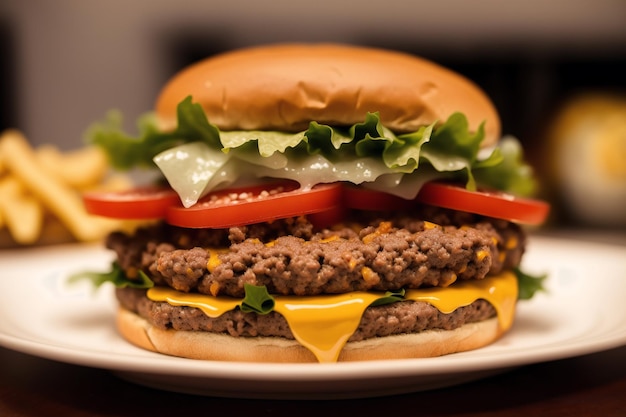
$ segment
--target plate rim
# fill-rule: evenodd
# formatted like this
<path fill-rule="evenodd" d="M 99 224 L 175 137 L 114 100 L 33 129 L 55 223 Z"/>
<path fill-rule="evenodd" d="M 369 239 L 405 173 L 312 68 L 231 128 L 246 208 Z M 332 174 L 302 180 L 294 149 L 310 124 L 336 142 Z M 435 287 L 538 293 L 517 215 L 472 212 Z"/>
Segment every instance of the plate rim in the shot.
<path fill-rule="evenodd" d="M 78 348 L 48 344 L 7 333 L 7 329 L 0 324 L 0 346 L 32 355 L 68 363 L 120 372 L 137 372 L 146 374 L 220 378 L 239 380 L 256 381 L 260 379 L 272 381 L 307 381 L 346 380 L 365 377 L 374 377 L 423 376 L 444 373 L 459 373 L 503 369 L 588 354 L 619 347 L 626 344 L 626 325 L 622 331 L 613 329 L 600 337 L 588 340 L 578 340 L 574 346 L 536 346 L 523 355 L 516 355 L 509 351 L 501 352 L 488 363 L 481 358 L 475 361 L 470 360 L 462 353 L 439 358 L 407 359 L 328 364 L 264 364 L 241 362 L 204 361 L 198 366 L 198 360 L 170 357 L 158 354 L 148 354 L 136 347 L 138 354 L 123 360 L 118 359 L 121 353 L 116 352 L 108 358 L 97 351 L 95 361 L 93 351 L 82 351 Z M 68 250 L 93 251 L 102 255 L 103 248 L 98 245 L 70 244 L 45 249 L 39 248 L 26 253 L 20 251 L 20 256 L 27 256 L 47 250 L 54 255 Z M 557 244 L 566 247 L 580 245 L 581 241 L 564 240 L 560 238 L 530 235 L 529 240 L 529 250 L 536 246 Z M 581 242 L 597 250 L 608 250 L 613 256 L 626 255 L 626 247 L 596 242 Z M 0 251 L 0 259 L 11 256 L 13 251 Z M 162 362 L 163 366 L 157 369 L 154 365 L 155 360 Z"/>

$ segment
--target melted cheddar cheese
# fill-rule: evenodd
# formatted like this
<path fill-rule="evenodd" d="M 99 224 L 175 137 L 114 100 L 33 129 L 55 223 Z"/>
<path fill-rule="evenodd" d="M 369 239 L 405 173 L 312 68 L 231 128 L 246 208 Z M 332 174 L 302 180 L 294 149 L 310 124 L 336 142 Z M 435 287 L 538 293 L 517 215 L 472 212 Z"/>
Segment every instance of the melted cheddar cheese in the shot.
<path fill-rule="evenodd" d="M 293 296 L 274 296 L 275 302 L 274 310 L 285 317 L 297 341 L 315 354 L 319 362 L 335 362 L 346 342 L 358 327 L 364 311 L 371 303 L 384 295 L 380 293 L 368 292 L 354 292 L 345 294 L 301 297 Z M 462 281 L 445 288 L 426 288 L 406 291 L 404 299 L 429 303 L 444 313 L 450 313 L 460 307 L 468 305 L 479 299 L 484 299 L 494 306 L 498 315 L 499 325 L 504 332 L 512 326 L 518 293 L 517 280 L 513 273 L 506 272 L 498 276 L 490 277 L 477 281 Z M 172 305 L 194 307 L 201 310 L 210 317 L 217 317 L 226 312 L 234 309 L 240 304 L 241 300 L 225 297 L 185 293 L 162 287 L 155 287 L 148 290 L 148 296 L 152 301 L 166 302 Z"/>

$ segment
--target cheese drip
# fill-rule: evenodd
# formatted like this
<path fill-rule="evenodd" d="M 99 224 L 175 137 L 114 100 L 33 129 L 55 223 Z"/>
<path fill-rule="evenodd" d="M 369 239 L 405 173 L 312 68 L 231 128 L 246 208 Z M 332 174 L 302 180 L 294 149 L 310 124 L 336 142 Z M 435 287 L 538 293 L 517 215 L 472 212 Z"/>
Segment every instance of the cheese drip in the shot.
<path fill-rule="evenodd" d="M 275 302 L 274 310 L 284 316 L 296 340 L 314 354 L 319 362 L 336 362 L 343 347 L 351 336 L 357 329 L 364 311 L 372 302 L 384 296 L 382 293 L 364 292 L 352 292 L 345 294 L 300 297 L 294 296 L 274 296 Z M 484 299 L 494 306 L 497 313 L 499 325 L 502 331 L 506 331 L 512 326 L 518 293 L 517 280 L 513 273 L 505 272 L 500 275 L 486 278 L 482 280 L 462 281 L 445 288 L 436 287 L 411 290 L 406 291 L 404 299 L 429 303 L 443 313 L 450 313 L 460 307 L 467 306 L 479 299 Z M 185 306 L 198 308 L 210 317 L 216 317 L 241 305 L 241 300 L 225 297 L 215 297 L 207 295 L 186 293 L 163 287 L 155 287 L 148 290 L 148 298 L 154 301 L 165 302 L 175 306 Z"/>

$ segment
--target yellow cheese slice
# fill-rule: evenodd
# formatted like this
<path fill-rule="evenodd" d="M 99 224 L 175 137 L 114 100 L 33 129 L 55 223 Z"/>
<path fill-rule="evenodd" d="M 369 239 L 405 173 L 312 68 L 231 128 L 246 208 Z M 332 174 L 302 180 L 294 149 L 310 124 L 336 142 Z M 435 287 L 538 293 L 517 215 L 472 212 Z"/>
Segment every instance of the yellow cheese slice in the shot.
<path fill-rule="evenodd" d="M 346 342 L 358 327 L 364 311 L 371 303 L 384 295 L 380 293 L 368 292 L 354 292 L 345 294 L 300 297 L 294 296 L 274 296 L 275 302 L 274 310 L 284 316 L 296 340 L 316 355 L 319 362 L 335 362 Z M 500 326 L 503 331 L 508 330 L 512 325 L 518 293 L 517 279 L 513 273 L 507 272 L 500 275 L 489 277 L 482 280 L 462 281 L 445 288 L 426 288 L 406 291 L 404 299 L 429 303 L 443 313 L 450 313 L 460 307 L 468 305 L 479 299 L 484 299 L 495 307 L 498 317 Z M 148 296 L 151 300 L 165 302 L 177 306 L 197 307 L 210 317 L 216 317 L 241 305 L 241 300 L 228 297 L 215 297 L 207 295 L 185 293 L 162 287 L 155 287 L 148 290 Z"/>

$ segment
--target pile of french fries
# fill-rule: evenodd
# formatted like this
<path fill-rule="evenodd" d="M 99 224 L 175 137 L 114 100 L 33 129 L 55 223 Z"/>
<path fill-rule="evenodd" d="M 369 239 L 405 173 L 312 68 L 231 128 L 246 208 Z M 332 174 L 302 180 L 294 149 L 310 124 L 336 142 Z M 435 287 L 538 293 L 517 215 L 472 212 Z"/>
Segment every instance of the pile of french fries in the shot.
<path fill-rule="evenodd" d="M 127 226 L 123 222 L 90 215 L 85 211 L 80 195 L 83 191 L 97 189 L 119 190 L 131 187 L 131 181 L 125 176 L 111 176 L 107 158 L 99 148 L 87 146 L 71 151 L 63 152 L 53 145 L 43 145 L 33 148 L 19 130 L 8 130 L 0 134 L 0 232 L 9 235 L 11 240 L 17 245 L 31 245 L 46 241 L 61 241 L 66 239 L 62 236 L 43 236 L 50 233 L 64 234 L 71 240 L 87 242 L 100 240 L 111 231 Z M 56 228 L 47 226 L 57 224 Z"/>

